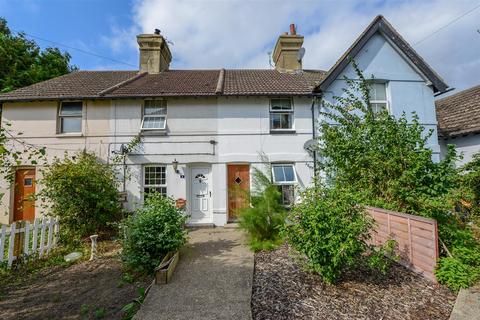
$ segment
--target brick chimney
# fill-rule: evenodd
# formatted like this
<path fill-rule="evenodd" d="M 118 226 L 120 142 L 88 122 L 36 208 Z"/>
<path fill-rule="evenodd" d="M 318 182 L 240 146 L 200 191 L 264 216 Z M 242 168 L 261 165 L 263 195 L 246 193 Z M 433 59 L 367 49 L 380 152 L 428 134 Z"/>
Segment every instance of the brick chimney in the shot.
<path fill-rule="evenodd" d="M 299 54 L 300 49 L 303 43 L 304 37 L 296 34 L 296 28 L 295 24 L 290 24 L 290 33 L 286 32 L 284 34 L 280 35 L 275 46 L 272 57 L 275 64 L 275 69 L 281 72 L 293 72 L 297 71 L 302 70 L 302 63 L 301 54 Z"/>
<path fill-rule="evenodd" d="M 155 74 L 169 69 L 169 67 L 172 57 L 169 47 L 164 37 L 160 34 L 160 30 L 156 29 L 153 34 L 143 34 L 137 35 L 137 42 L 139 46 L 140 55 L 139 64 L 139 72 L 147 72 L 151 74 Z"/>

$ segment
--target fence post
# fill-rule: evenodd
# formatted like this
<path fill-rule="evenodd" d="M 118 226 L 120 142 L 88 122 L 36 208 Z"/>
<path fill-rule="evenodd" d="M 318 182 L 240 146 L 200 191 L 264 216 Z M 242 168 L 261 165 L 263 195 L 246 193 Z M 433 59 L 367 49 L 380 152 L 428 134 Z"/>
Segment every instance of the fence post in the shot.
<path fill-rule="evenodd" d="M 50 217 L 50 218 L 48 221 L 48 230 L 47 247 L 47 253 L 49 253 L 51 249 L 52 245 L 52 239 L 53 233 L 54 227 L 53 229 L 54 223 L 54 221 L 52 217 Z"/>
<path fill-rule="evenodd" d="M 6 225 L 2 225 L 1 227 L 0 236 L 0 262 L 3 262 L 4 258 L 4 253 L 6 234 Z"/>
<path fill-rule="evenodd" d="M 40 241 L 40 245 L 39 247 L 40 251 L 39 255 L 40 257 L 43 255 L 44 251 L 45 237 L 46 229 L 45 218 L 43 218 L 41 224 L 41 230 Z"/>
<path fill-rule="evenodd" d="M 8 253 L 8 267 L 11 267 L 12 264 L 14 259 L 14 247 L 16 228 L 16 224 L 15 222 L 11 224 L 10 231 L 10 235 Z"/>
<path fill-rule="evenodd" d="M 25 222 L 24 233 L 24 249 L 23 251 L 24 255 L 29 255 L 30 239 L 30 229 L 31 229 L 29 220 Z"/>
<path fill-rule="evenodd" d="M 18 229 L 15 234 L 14 241 L 14 256 L 18 258 L 22 255 L 24 247 L 24 243 L 25 237 L 24 232 L 25 230 L 23 229 L 23 233 L 21 229 L 26 227 L 25 226 L 25 221 L 18 221 L 17 223 L 17 227 Z"/>
<path fill-rule="evenodd" d="M 33 230 L 33 238 L 32 249 L 32 253 L 35 254 L 37 253 L 37 249 L 38 235 L 38 225 L 39 219 L 35 219 L 34 221 Z"/>

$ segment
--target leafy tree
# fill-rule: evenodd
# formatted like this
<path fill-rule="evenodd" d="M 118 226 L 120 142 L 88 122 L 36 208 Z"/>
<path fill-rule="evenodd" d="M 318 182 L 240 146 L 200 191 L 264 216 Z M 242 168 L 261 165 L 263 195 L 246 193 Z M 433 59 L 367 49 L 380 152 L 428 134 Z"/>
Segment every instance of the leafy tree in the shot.
<path fill-rule="evenodd" d="M 40 181 L 42 188 L 36 197 L 42 201 L 44 208 L 52 215 L 59 218 L 61 238 L 64 243 L 73 243 L 84 237 L 109 229 L 109 224 L 120 219 L 121 208 L 118 198 L 118 193 L 115 182 L 115 173 L 110 165 L 100 162 L 93 153 L 80 152 L 74 158 L 56 159 L 43 172 L 43 177 Z"/>
<path fill-rule="evenodd" d="M 409 119 L 405 113 L 397 119 L 386 110 L 379 112 L 373 112 L 370 102 L 370 89 L 373 79 L 367 81 L 357 67 L 357 73 L 360 81 L 346 79 L 347 86 L 344 97 L 335 97 L 336 103 L 327 103 L 322 113 L 324 120 L 320 123 L 319 146 L 318 153 L 320 161 L 320 167 L 329 180 L 339 185 L 346 186 L 359 193 L 365 204 L 381 206 L 385 208 L 410 213 L 431 216 L 445 203 L 443 198 L 456 185 L 457 177 L 455 166 L 456 155 L 453 146 L 449 146 L 445 159 L 439 162 L 432 161 L 432 152 L 427 143 L 434 131 L 426 132 L 419 122 L 418 116 L 414 113 Z"/>
<path fill-rule="evenodd" d="M 76 67 L 70 65 L 70 61 L 71 57 L 69 53 L 63 53 L 57 48 L 47 48 L 43 50 L 32 40 L 27 39 L 24 33 L 14 35 L 8 27 L 7 22 L 4 18 L 0 18 L 0 92 L 6 92 L 66 74 L 77 69 Z"/>

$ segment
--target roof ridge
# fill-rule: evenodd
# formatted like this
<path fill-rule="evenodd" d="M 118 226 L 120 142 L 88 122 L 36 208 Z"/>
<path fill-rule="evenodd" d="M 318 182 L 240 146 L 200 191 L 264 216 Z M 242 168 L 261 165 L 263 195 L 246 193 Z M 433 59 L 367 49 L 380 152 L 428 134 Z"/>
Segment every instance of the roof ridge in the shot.
<path fill-rule="evenodd" d="M 110 87 L 103 90 L 98 93 L 99 96 L 103 96 L 108 93 L 128 84 L 146 75 L 148 73 L 146 72 L 142 72 L 128 79 L 118 83 L 113 86 Z"/>
<path fill-rule="evenodd" d="M 480 89 L 480 84 L 457 92 L 452 94 L 452 95 L 435 100 L 435 105 L 437 102 L 441 102 L 455 97 L 459 95 L 467 93 L 471 91 L 473 91 L 477 89 Z"/>
<path fill-rule="evenodd" d="M 225 69 L 222 68 L 219 73 L 219 75 L 217 84 L 215 92 L 215 94 L 222 94 L 223 92 L 225 76 Z"/>

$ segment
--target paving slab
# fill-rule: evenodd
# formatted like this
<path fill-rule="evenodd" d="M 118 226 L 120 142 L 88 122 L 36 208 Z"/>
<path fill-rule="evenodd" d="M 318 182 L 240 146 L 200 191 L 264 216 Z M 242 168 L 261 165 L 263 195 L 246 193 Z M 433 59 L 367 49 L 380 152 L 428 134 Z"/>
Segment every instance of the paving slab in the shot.
<path fill-rule="evenodd" d="M 462 289 L 460 290 L 452 312 L 449 320 L 467 320 L 480 319 L 480 285 L 467 289 Z"/>
<path fill-rule="evenodd" d="M 180 259 L 170 283 L 165 285 L 153 285 L 148 294 L 141 308 L 134 319 L 166 319 L 173 320 L 179 319 L 197 320 L 224 319 L 251 320 L 251 298 L 254 264 L 254 255 L 246 246 L 244 237 L 240 230 L 233 228 L 211 228 L 189 230 L 189 243 L 180 251 Z"/>

